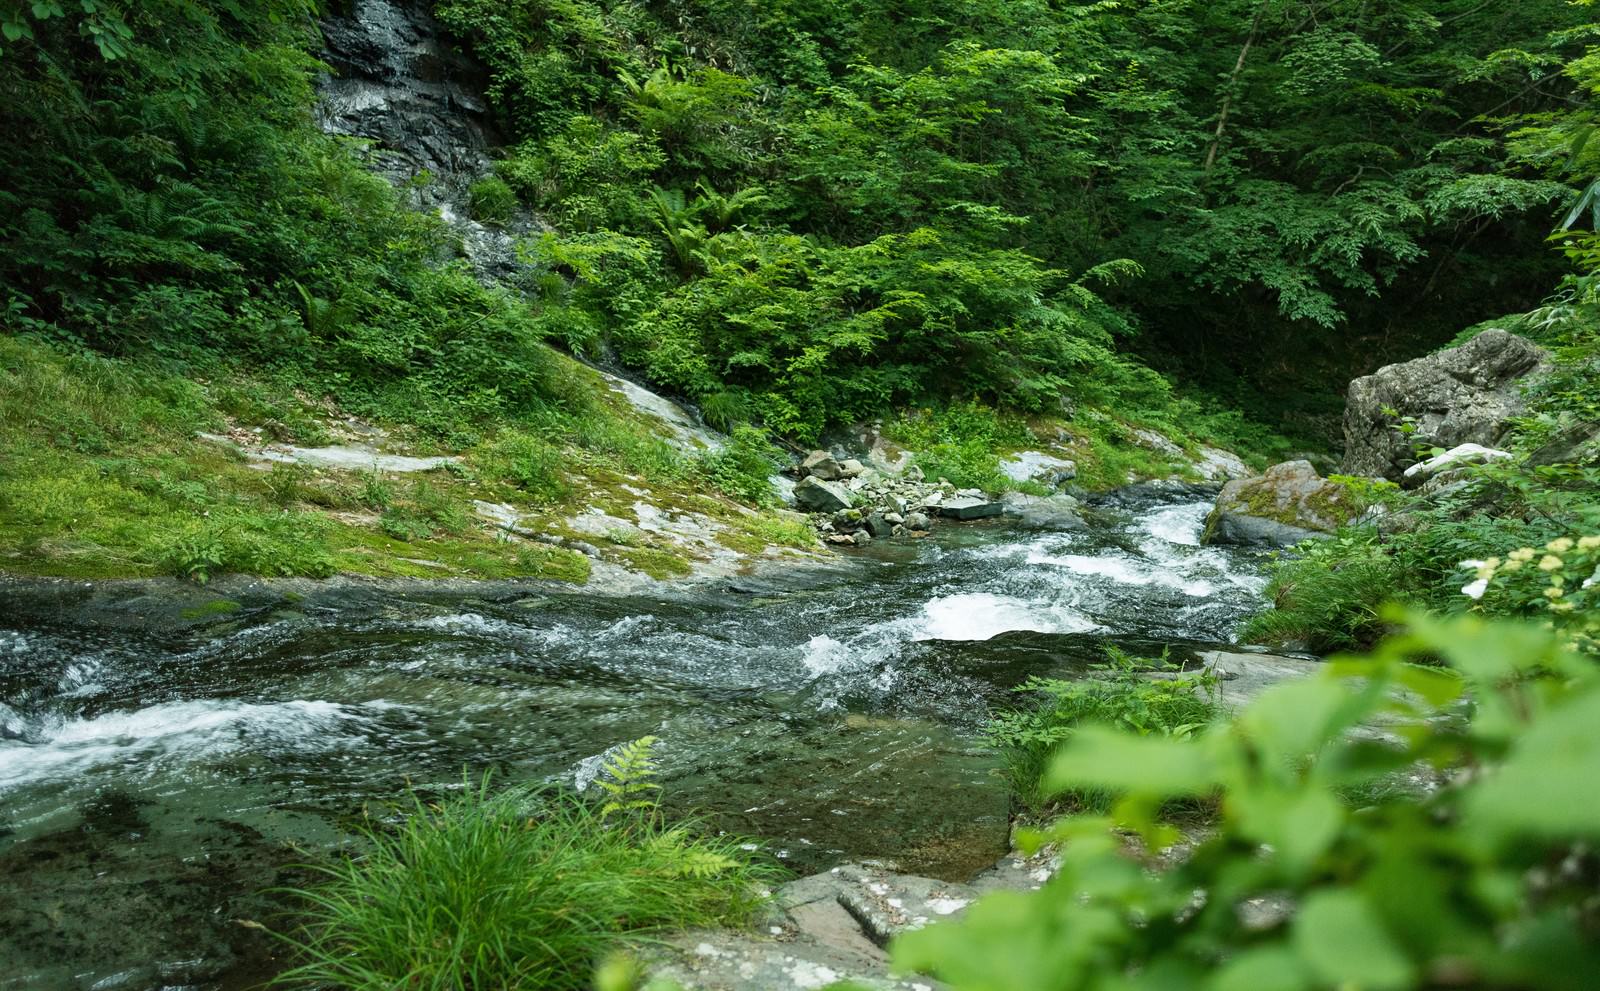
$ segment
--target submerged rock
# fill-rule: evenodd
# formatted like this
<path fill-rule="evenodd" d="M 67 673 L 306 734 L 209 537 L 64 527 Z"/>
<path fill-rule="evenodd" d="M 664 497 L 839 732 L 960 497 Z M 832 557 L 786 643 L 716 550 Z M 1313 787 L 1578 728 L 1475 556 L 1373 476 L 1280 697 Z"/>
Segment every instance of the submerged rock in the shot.
<path fill-rule="evenodd" d="M 1453 448 L 1467 443 L 1493 447 L 1510 431 L 1510 419 L 1523 413 L 1522 380 L 1545 371 L 1549 362 L 1547 351 L 1522 338 L 1499 329 L 1485 330 L 1463 346 L 1383 368 L 1373 374 L 1355 380 L 1349 385 L 1344 423 L 1345 457 L 1342 470 L 1345 474 L 1401 480 L 1404 470 L 1416 462 L 1415 447 Z"/>
<path fill-rule="evenodd" d="M 1251 546 L 1289 546 L 1309 538 L 1329 535 L 1355 516 L 1358 509 L 1348 488 L 1321 477 L 1308 461 L 1295 461 L 1272 466 L 1260 477 L 1230 481 L 1223 489 L 1206 524 L 1205 542 Z"/>

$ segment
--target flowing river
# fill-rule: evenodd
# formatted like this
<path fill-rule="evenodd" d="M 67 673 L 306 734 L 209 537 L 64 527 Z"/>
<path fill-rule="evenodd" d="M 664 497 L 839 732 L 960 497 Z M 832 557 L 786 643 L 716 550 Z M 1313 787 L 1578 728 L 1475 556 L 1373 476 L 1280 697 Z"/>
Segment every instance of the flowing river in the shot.
<path fill-rule="evenodd" d="M 488 771 L 503 781 L 550 780 L 583 787 L 610 746 L 645 735 L 657 735 L 668 808 L 701 810 L 716 827 L 757 838 L 799 874 L 851 859 L 876 858 L 912 872 L 961 880 L 1006 853 L 1010 799 L 979 734 L 986 714 L 1029 675 L 1079 675 L 1099 660 L 1108 638 L 1141 649 L 1228 642 L 1244 616 L 1259 607 L 1263 578 L 1250 555 L 1198 545 L 1208 502 L 1132 500 L 1092 510 L 1085 530 L 1040 532 L 1005 524 L 946 525 L 931 540 L 877 543 L 834 568 L 638 596 L 495 585 L 494 594 L 405 592 L 353 586 L 336 597 L 231 616 L 174 635 L 130 634 L 8 608 L 0 591 L 0 990 L 248 988 L 272 973 L 274 945 L 253 923 L 280 924 L 283 903 L 266 890 L 306 879 L 298 865 L 347 844 L 363 816 L 388 816 L 411 788 L 436 796 Z"/>

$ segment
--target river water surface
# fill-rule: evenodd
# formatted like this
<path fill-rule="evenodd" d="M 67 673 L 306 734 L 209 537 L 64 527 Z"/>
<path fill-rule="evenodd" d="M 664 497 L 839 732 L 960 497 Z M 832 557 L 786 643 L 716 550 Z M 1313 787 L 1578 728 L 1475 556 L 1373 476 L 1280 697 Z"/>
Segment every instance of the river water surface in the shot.
<path fill-rule="evenodd" d="M 272 945 L 250 922 L 274 923 L 282 906 L 265 889 L 303 879 L 293 866 L 344 845 L 363 815 L 387 816 L 411 787 L 434 796 L 488 770 L 507 782 L 547 779 L 583 787 L 608 747 L 648 734 L 658 736 L 668 806 L 704 810 L 716 826 L 756 838 L 799 873 L 851 859 L 878 858 L 910 871 L 961 880 L 1005 853 L 1010 800 L 978 733 L 987 712 L 1029 675 L 1083 673 L 1112 638 L 1141 647 L 1228 642 L 1264 583 L 1250 556 L 1198 544 L 1207 502 L 1189 501 L 1096 510 L 1086 530 L 1050 532 L 997 524 L 946 526 L 931 540 L 878 543 L 811 581 L 622 597 L 536 589 L 488 598 L 355 594 L 344 605 L 250 616 L 204 633 L 158 639 L 14 619 L 0 600 L 0 990 L 246 988 L 273 972 Z"/>

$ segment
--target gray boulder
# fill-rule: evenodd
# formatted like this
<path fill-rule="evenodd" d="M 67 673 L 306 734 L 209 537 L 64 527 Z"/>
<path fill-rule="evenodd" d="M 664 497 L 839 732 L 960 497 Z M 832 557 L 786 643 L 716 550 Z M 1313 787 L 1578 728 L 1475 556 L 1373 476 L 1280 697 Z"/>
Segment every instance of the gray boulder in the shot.
<path fill-rule="evenodd" d="M 1272 466 L 1260 477 L 1230 481 L 1223 489 L 1206 524 L 1205 543 L 1286 547 L 1310 538 L 1329 535 L 1356 516 L 1358 508 L 1349 489 L 1321 477 L 1308 461 L 1295 461 Z"/>
<path fill-rule="evenodd" d="M 1193 462 L 1193 469 L 1205 480 L 1216 482 L 1250 477 L 1253 473 L 1247 464 L 1237 455 L 1229 451 L 1202 445 L 1199 450 L 1199 458 Z"/>
<path fill-rule="evenodd" d="M 841 465 L 828 451 L 812 451 L 802 462 L 800 466 L 800 473 L 805 476 L 813 477 L 826 481 L 833 481 L 844 477 Z"/>
<path fill-rule="evenodd" d="M 1001 501 L 1006 513 L 1011 516 L 1019 517 L 1024 524 L 1041 528 L 1065 530 L 1084 529 L 1084 523 L 1079 513 L 1080 503 L 1071 496 L 1059 495 L 1042 497 L 1009 492 L 1002 497 Z"/>
<path fill-rule="evenodd" d="M 999 516 L 1004 512 L 1004 506 L 1001 502 L 989 500 L 983 497 L 963 496 L 954 496 L 942 500 L 938 506 L 938 515 L 964 521 Z"/>
<path fill-rule="evenodd" d="M 913 531 L 921 532 L 930 530 L 933 527 L 929 516 L 921 512 L 911 512 L 906 516 L 905 523 L 906 528 Z"/>
<path fill-rule="evenodd" d="M 1074 461 L 1039 451 L 1022 451 L 1001 462 L 1000 471 L 1015 482 L 1036 482 L 1050 488 L 1054 488 L 1076 477 L 1077 469 Z"/>
<path fill-rule="evenodd" d="M 826 481 L 816 476 L 808 476 L 797 485 L 794 492 L 797 507 L 810 512 L 825 513 L 836 512 L 850 508 L 852 503 L 850 495 L 844 488 L 830 481 Z"/>
<path fill-rule="evenodd" d="M 1522 382 L 1549 368 L 1549 354 L 1533 343 L 1502 330 L 1490 328 L 1464 345 L 1403 363 L 1388 366 L 1349 384 L 1344 422 L 1345 456 L 1342 469 L 1345 474 L 1400 480 L 1405 469 L 1416 462 L 1415 446 L 1452 448 L 1468 443 L 1494 447 L 1509 430 L 1509 419 L 1523 413 Z M 1411 422 L 1416 430 L 1408 434 L 1399 430 L 1401 421 Z"/>
<path fill-rule="evenodd" d="M 1563 464 L 1575 464 L 1582 465 L 1600 462 L 1600 422 L 1577 422 L 1561 428 L 1542 446 L 1531 454 L 1528 460 L 1529 465 L 1536 467 Z"/>

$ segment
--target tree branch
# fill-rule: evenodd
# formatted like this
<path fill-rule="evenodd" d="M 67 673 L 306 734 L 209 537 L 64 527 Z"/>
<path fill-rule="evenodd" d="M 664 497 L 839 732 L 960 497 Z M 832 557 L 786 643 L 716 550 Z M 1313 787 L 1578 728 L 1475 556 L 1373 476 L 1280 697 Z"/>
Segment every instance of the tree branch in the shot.
<path fill-rule="evenodd" d="M 1203 172 L 1208 175 L 1213 169 L 1225 131 L 1230 112 L 1234 92 L 1250 51 L 1256 40 L 1270 0 L 1265 0 L 1256 11 L 1249 32 L 1230 76 L 1220 109 L 1217 126 L 1203 165 Z"/>

